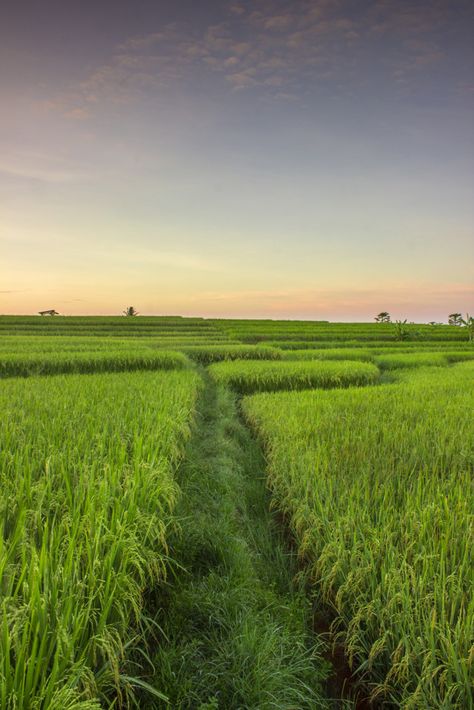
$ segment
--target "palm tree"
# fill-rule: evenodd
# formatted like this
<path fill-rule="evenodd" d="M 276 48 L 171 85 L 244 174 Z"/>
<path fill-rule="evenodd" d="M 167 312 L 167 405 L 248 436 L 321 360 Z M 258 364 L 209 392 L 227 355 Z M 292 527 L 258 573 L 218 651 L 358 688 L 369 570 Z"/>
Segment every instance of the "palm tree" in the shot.
<path fill-rule="evenodd" d="M 460 313 L 453 313 L 449 315 L 448 320 L 448 324 L 458 326 L 462 325 L 462 314 Z"/>
<path fill-rule="evenodd" d="M 466 314 L 466 318 L 464 319 L 460 316 L 460 325 L 466 327 L 468 332 L 468 338 L 470 343 L 474 343 L 474 318 L 468 314 Z"/>
<path fill-rule="evenodd" d="M 387 323 L 391 322 L 391 317 L 389 313 L 387 312 L 381 312 L 375 317 L 375 321 L 379 323 Z"/>
<path fill-rule="evenodd" d="M 123 316 L 124 315 L 128 317 L 133 317 L 138 315 L 138 311 L 132 306 L 128 306 L 123 312 Z"/>

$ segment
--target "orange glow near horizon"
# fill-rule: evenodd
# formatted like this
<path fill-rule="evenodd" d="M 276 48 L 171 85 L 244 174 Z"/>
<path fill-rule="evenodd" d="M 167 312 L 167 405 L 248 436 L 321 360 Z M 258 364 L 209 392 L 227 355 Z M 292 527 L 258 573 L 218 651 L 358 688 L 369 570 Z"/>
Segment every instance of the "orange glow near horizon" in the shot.
<path fill-rule="evenodd" d="M 148 294 L 140 296 L 139 292 L 129 297 L 129 292 L 121 299 L 113 291 L 106 297 L 102 291 L 95 303 L 91 292 L 87 292 L 87 298 L 77 299 L 62 298 L 59 292 L 0 294 L 1 314 L 32 315 L 43 309 L 53 307 L 63 315 L 120 315 L 127 304 L 132 303 L 142 315 L 175 315 L 216 318 L 257 318 L 350 321 L 371 321 L 380 310 L 387 310 L 396 318 L 406 318 L 418 322 L 440 321 L 445 323 L 450 312 L 469 310 L 469 304 L 474 304 L 474 287 L 457 285 L 437 289 L 434 285 L 419 286 L 395 285 L 391 288 L 324 290 L 303 289 L 266 291 L 249 290 L 241 291 L 191 293 L 181 299 L 170 294 L 161 294 L 152 299 Z"/>

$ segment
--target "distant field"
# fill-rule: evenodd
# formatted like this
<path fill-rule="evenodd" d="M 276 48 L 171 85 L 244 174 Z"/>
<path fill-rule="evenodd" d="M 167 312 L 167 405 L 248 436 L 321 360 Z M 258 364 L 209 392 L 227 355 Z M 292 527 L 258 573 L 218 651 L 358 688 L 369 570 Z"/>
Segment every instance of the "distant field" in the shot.
<path fill-rule="evenodd" d="M 331 642 L 341 644 L 353 674 L 349 686 L 389 707 L 472 709 L 474 614 L 473 598 L 474 348 L 464 327 L 409 324 L 401 337 L 394 324 L 148 317 L 0 317 L 0 479 L 2 483 L 0 554 L 2 581 L 0 588 L 0 708 L 83 709 L 105 707 L 258 708 L 333 708 L 320 683 L 325 671 L 307 610 L 312 608 L 331 625 Z M 306 596 L 292 591 L 289 563 L 293 548 L 260 556 L 261 525 L 287 528 L 278 539 L 292 539 Z M 266 612 L 274 566 L 290 579 L 275 622 Z M 185 650 L 172 646 L 171 637 L 183 638 L 194 629 Z M 257 486 L 247 501 L 237 499 L 250 484 Z M 210 509 L 215 511 L 217 531 L 208 532 Z M 268 505 L 281 514 L 268 524 Z M 192 479 L 194 499 L 187 501 L 190 474 Z M 264 474 L 272 494 L 268 502 Z"/>

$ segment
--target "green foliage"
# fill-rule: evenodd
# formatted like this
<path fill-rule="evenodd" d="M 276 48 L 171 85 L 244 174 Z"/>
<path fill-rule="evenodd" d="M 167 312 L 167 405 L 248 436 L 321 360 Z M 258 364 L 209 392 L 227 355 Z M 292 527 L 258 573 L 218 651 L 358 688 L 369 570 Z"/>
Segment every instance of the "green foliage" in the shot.
<path fill-rule="evenodd" d="M 190 337 L 213 340 L 228 340 L 227 335 L 210 321 L 199 318 L 161 317 L 151 317 L 145 316 L 126 318 L 122 317 L 82 316 L 73 317 L 57 316 L 53 319 L 27 316 L 0 316 L 0 335 L 60 336 L 65 337 L 77 336 L 96 337 L 154 337 L 180 339 Z"/>
<path fill-rule="evenodd" d="M 458 326 L 462 324 L 462 314 L 460 313 L 453 313 L 449 315 L 448 320 L 448 324 Z"/>
<path fill-rule="evenodd" d="M 474 607 L 470 591 L 472 583 L 472 532 L 474 443 L 473 418 L 465 415 L 474 408 L 474 369 L 471 362 L 456 366 L 404 371 L 399 383 L 366 389 L 256 395 L 243 400 L 246 417 L 259 434 L 267 450 L 269 479 L 277 506 L 287 515 L 302 558 L 306 560 L 313 585 L 337 613 L 337 627 L 355 670 L 372 682 L 372 697 L 406 708 L 472 708 L 472 640 L 474 636 Z"/>
<path fill-rule="evenodd" d="M 451 364 L 473 359 L 472 318 L 467 315 L 460 327 L 381 323 L 340 323 L 257 320 L 213 320 L 173 317 L 35 317 L 0 317 L 0 360 L 1 390 L 0 452 L 2 499 L 0 506 L 0 605 L 0 707 L 62 710 L 107 707 L 162 707 L 191 708 L 324 708 L 320 692 L 323 669 L 317 640 L 310 641 L 308 599 L 290 581 L 296 570 L 336 611 L 335 634 L 377 698 L 405 708 L 469 707 L 465 690 L 471 667 L 466 659 L 474 612 L 467 590 L 472 454 L 472 363 Z M 239 392 L 310 388 L 318 390 L 245 399 L 244 410 L 267 446 L 274 500 L 291 523 L 300 555 L 298 565 L 279 538 L 266 502 L 262 454 L 237 415 L 236 402 L 227 385 Z M 174 469 L 183 452 L 199 383 L 192 361 L 210 365 L 196 430 L 180 472 L 183 495 L 179 501 Z M 370 384 L 376 387 L 327 392 L 321 389 Z M 14 376 L 50 373 L 58 376 L 13 380 Z M 402 328 L 403 338 L 394 341 L 395 328 Z"/>
<path fill-rule="evenodd" d="M 23 354 L 0 354 L 0 377 L 43 375 L 63 373 L 85 373 L 142 370 L 173 369 L 184 368 L 187 363 L 186 357 L 181 353 L 159 350 L 140 350 L 136 352 L 132 350 L 122 349 L 115 351 L 111 349 L 90 352 L 62 351 L 44 353 L 40 352 Z"/>
<path fill-rule="evenodd" d="M 336 343 L 382 341 L 394 341 L 394 323 L 332 323 L 305 321 L 208 321 L 217 327 L 230 338 L 249 343 L 259 343 L 270 342 L 276 346 L 279 340 L 288 343 L 294 341 L 311 343 L 313 348 L 328 342 Z M 447 325 L 441 325 L 435 328 L 427 324 L 408 324 L 405 325 L 411 335 L 419 339 L 437 342 L 463 340 L 463 335 L 458 330 Z"/>
<path fill-rule="evenodd" d="M 448 361 L 444 354 L 439 352 L 416 352 L 412 353 L 404 353 L 384 354 L 376 356 L 375 362 L 380 369 L 415 368 L 422 367 L 428 365 L 438 366 L 447 365 Z"/>
<path fill-rule="evenodd" d="M 357 360 L 369 362 L 373 361 L 375 357 L 375 352 L 371 349 L 359 347 L 360 348 L 342 348 L 308 349 L 293 349 L 285 351 L 282 359 L 289 360 Z"/>
<path fill-rule="evenodd" d="M 184 353 L 201 364 L 206 365 L 215 362 L 227 360 L 245 359 L 252 360 L 270 360 L 281 359 L 282 354 L 279 349 L 266 346 L 257 346 L 238 344 L 229 344 L 225 343 L 217 345 L 204 345 L 186 346 L 180 348 Z"/>
<path fill-rule="evenodd" d="M 140 633 L 144 589 L 164 579 L 167 567 L 167 539 L 178 491 L 173 472 L 188 436 L 199 380 L 193 371 L 59 376 L 4 381 L 1 388 L 0 461 L 1 508 L 0 567 L 2 571 L 0 635 L 0 705 L 4 708 L 100 708 L 99 700 L 114 690 L 124 701 L 133 691 L 135 668 L 126 676 L 127 655 Z"/>
<path fill-rule="evenodd" d="M 292 580 L 297 571 L 296 560 L 285 547 L 269 508 L 263 472 L 264 462 L 261 451 L 239 418 L 234 395 L 209 382 L 199 404 L 198 424 L 179 474 L 183 494 L 176 512 L 182 521 L 180 534 L 170 540 L 171 554 L 180 561 L 182 572 L 169 592 L 165 608 L 158 621 L 163 630 L 156 643 L 154 684 L 166 690 L 174 710 L 257 708 L 261 710 L 311 710 L 329 707 L 320 690 L 327 669 L 321 657 L 322 643 L 310 633 L 311 608 L 302 588 L 295 587 Z"/>
<path fill-rule="evenodd" d="M 426 366 L 441 366 L 463 361 L 474 359 L 474 353 L 469 350 L 459 350 L 453 351 L 447 349 L 440 351 L 432 351 L 428 352 L 424 351 L 418 352 L 397 352 L 377 351 L 381 354 L 374 355 L 374 362 L 381 370 L 391 370 L 401 368 L 418 368 Z"/>
<path fill-rule="evenodd" d="M 218 383 L 229 386 L 240 393 L 250 393 L 260 391 L 273 391 L 285 389 L 329 388 L 371 384 L 376 382 L 379 376 L 379 371 L 375 365 L 368 363 L 345 361 L 336 362 L 326 361 L 239 361 L 217 363 L 209 367 L 210 376 Z"/>
<path fill-rule="evenodd" d="M 422 367 L 426 365 L 435 365 L 440 366 L 462 361 L 474 359 L 474 354 L 471 348 L 453 350 L 448 348 L 442 348 L 432 349 L 433 345 L 429 347 L 416 349 L 407 347 L 352 348 L 287 350 L 283 352 L 283 360 L 357 360 L 375 363 L 380 369 L 394 369 L 404 367 Z"/>
<path fill-rule="evenodd" d="M 474 342 L 474 318 L 468 314 L 466 314 L 466 319 L 460 318 L 460 324 L 466 328 L 467 330 L 469 342 L 472 343 Z"/>
<path fill-rule="evenodd" d="M 395 321 L 395 340 L 400 341 L 404 341 L 409 339 L 412 334 L 410 330 L 407 326 L 407 319 L 403 320 L 404 321 L 398 320 Z"/>
<path fill-rule="evenodd" d="M 80 317 L 56 316 L 52 319 L 38 316 L 0 316 L 0 335 L 46 335 L 68 337 L 74 336 L 127 338 L 132 337 L 151 337 L 170 340 L 196 339 L 196 344 L 207 344 L 212 342 L 271 343 L 277 345 L 279 340 L 287 344 L 293 341 L 300 343 L 308 343 L 313 347 L 320 347 L 329 342 L 331 347 L 368 342 L 393 341 L 393 323 L 330 323 L 319 321 L 224 320 L 194 318 L 141 316 L 137 318 L 84 316 Z M 417 339 L 440 343 L 448 341 L 463 341 L 464 335 L 459 329 L 446 325 L 440 325 L 435 328 L 426 324 L 406 324 L 411 333 L 417 333 Z"/>

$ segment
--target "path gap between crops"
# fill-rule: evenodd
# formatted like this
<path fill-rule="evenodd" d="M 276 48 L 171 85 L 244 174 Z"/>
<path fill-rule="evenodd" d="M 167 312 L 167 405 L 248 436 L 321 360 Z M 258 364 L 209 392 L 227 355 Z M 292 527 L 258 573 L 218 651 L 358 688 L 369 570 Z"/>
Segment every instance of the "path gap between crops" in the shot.
<path fill-rule="evenodd" d="M 199 402 L 196 426 L 178 475 L 182 494 L 177 513 L 181 520 L 181 532 L 171 540 L 170 555 L 180 566 L 164 593 L 158 590 L 156 623 L 162 628 L 161 637 L 150 651 L 155 669 L 151 684 L 169 698 L 169 706 L 145 696 L 139 707 L 162 707 L 230 710 L 240 708 L 289 710 L 311 708 L 355 708 L 352 702 L 342 700 L 330 665 L 325 659 L 327 650 L 319 635 L 312 633 L 312 608 L 303 588 L 294 585 L 297 557 L 285 540 L 285 531 L 269 508 L 269 496 L 265 482 L 265 463 L 261 449 L 239 416 L 238 402 L 230 391 L 213 383 L 205 370 L 201 370 L 205 385 Z"/>

